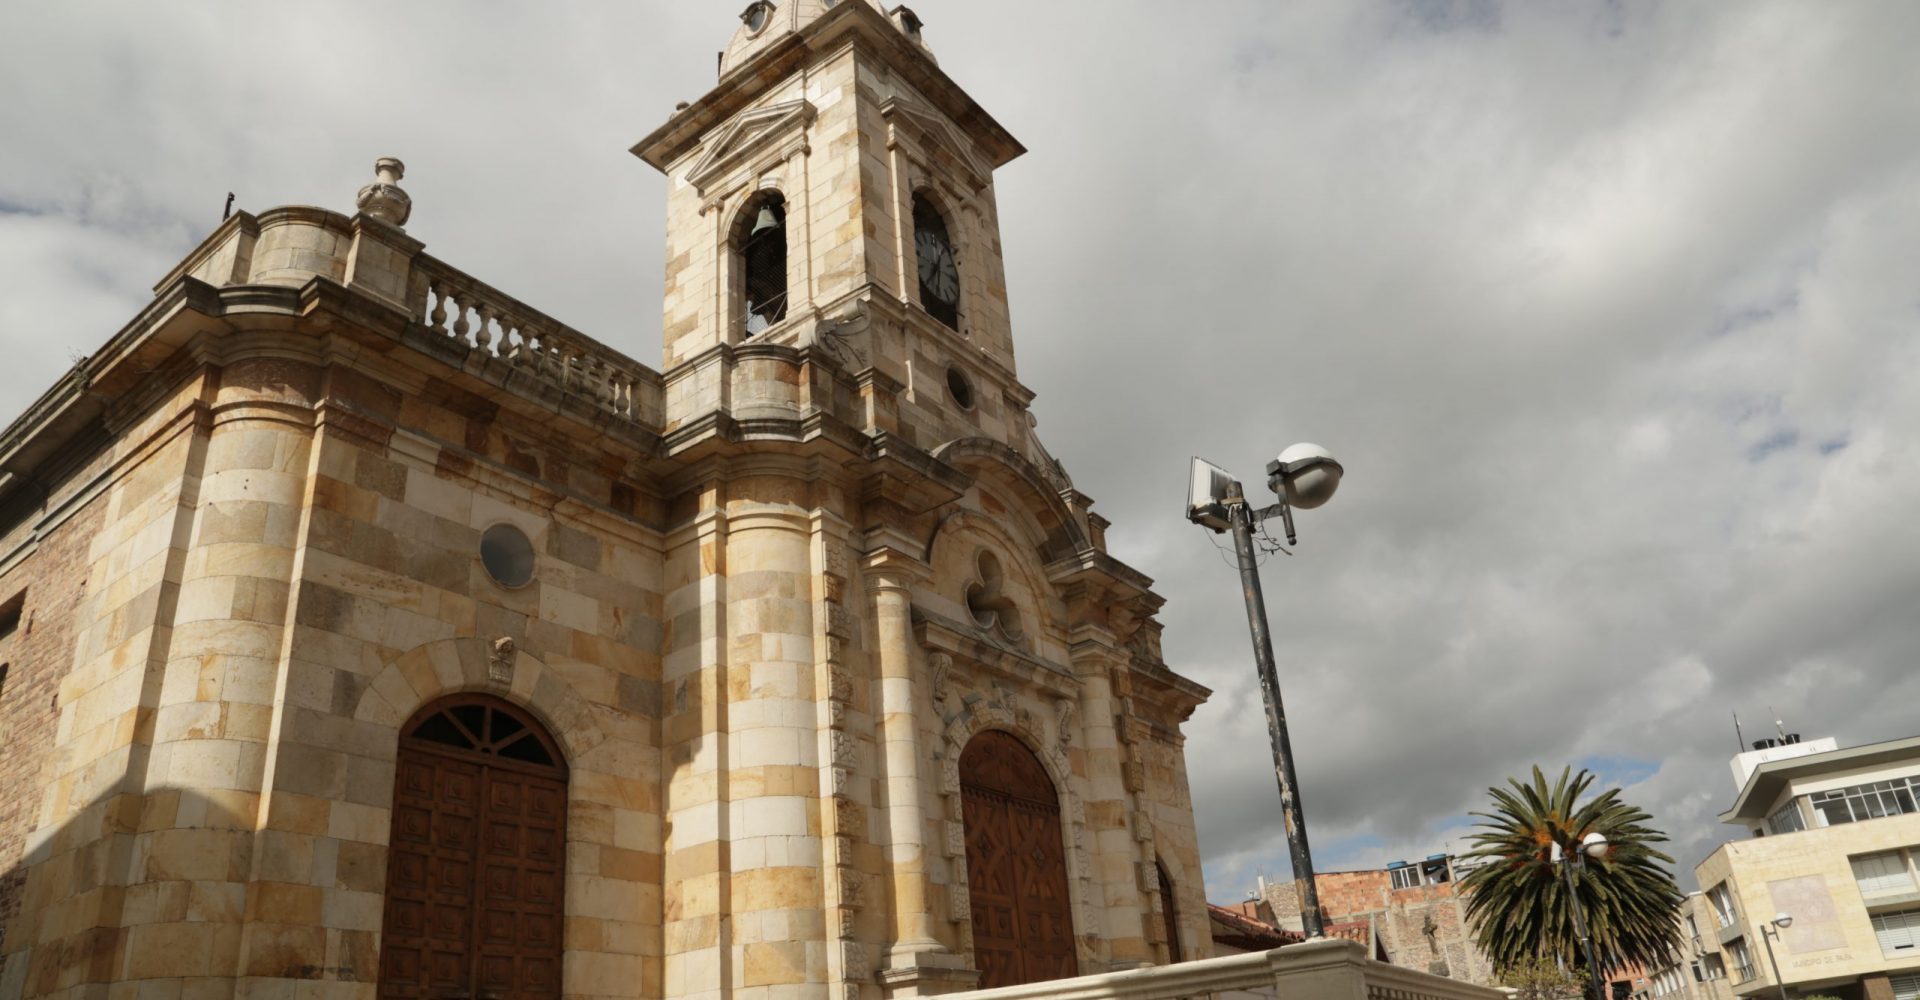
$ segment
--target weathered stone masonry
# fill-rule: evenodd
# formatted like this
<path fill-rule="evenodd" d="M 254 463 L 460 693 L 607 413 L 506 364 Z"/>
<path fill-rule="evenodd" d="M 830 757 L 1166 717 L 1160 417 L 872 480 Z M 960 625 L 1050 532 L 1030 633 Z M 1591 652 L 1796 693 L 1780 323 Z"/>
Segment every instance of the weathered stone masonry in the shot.
<path fill-rule="evenodd" d="M 5 758 L 0 763 L 0 998 L 371 1000 L 380 990 L 400 726 L 448 693 L 485 692 L 525 709 L 555 737 L 567 771 L 561 991 L 565 996 L 873 1000 L 962 990 L 975 981 L 959 753 L 983 729 L 1011 732 L 1041 760 L 1060 797 L 1075 962 L 1084 973 L 1168 960 L 1156 865 L 1174 879 L 1186 957 L 1207 954 L 1206 917 L 1178 726 L 1207 693 L 1161 661 L 1151 581 L 1105 554 L 1103 521 L 1038 441 L 1015 370 L 990 173 L 1022 149 L 932 62 L 913 23 L 872 4 L 803 2 L 732 46 L 721 84 L 635 147 L 669 176 L 664 371 L 655 372 L 436 258 L 408 230 L 400 164 L 385 160 L 354 217 L 304 206 L 235 214 L 156 286 L 155 300 L 0 437 L 0 602 L 25 589 L 22 625 L 0 641 Z M 757 191 L 784 195 L 789 297 L 784 319 L 747 337 L 738 297 L 737 233 Z M 940 207 L 961 253 L 959 323 L 951 328 L 921 308 L 911 216 L 916 196 Z M 524 586 L 501 585 L 479 559 L 481 533 L 505 523 L 532 540 L 535 572 Z"/>

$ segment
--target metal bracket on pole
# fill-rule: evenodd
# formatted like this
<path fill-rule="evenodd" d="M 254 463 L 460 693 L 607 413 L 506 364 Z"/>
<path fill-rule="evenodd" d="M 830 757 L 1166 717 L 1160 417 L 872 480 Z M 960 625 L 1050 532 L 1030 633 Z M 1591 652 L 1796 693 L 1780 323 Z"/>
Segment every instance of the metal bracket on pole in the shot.
<path fill-rule="evenodd" d="M 1298 545 L 1290 505 L 1283 501 L 1258 510 L 1247 507 L 1250 524 L 1259 524 L 1275 516 L 1282 518 L 1288 545 Z"/>

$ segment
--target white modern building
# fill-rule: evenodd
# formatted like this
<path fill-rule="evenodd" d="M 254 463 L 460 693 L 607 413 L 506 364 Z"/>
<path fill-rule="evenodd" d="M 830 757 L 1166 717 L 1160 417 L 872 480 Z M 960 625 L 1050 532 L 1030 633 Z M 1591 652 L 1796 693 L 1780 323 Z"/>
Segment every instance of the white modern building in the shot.
<path fill-rule="evenodd" d="M 1807 743 L 1788 737 L 1760 741 L 1732 761 L 1739 795 L 1720 820 L 1745 827 L 1751 836 L 1722 845 L 1695 869 L 1707 902 L 1702 941 L 1718 947 L 1734 994 L 1745 997 L 1832 995 L 1847 1000 L 1920 1000 L 1920 822 L 1920 736 L 1841 749 L 1832 738 Z"/>

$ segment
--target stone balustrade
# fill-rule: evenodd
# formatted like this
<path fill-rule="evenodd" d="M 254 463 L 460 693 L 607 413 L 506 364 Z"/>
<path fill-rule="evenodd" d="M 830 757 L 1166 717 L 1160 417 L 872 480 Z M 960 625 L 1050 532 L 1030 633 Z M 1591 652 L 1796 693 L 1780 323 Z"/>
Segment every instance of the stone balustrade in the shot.
<path fill-rule="evenodd" d="M 430 330 L 494 356 L 569 393 L 582 394 L 619 419 L 654 425 L 659 422 L 658 376 L 644 366 L 441 261 L 423 254 L 414 260 L 413 305 L 416 320 Z"/>
<path fill-rule="evenodd" d="M 1479 986 L 1366 959 L 1363 946 L 1346 940 L 1323 939 L 1252 953 L 1068 979 L 950 994 L 951 1000 L 1176 1000 L 1220 995 L 1297 998 L 1315 1000 L 1510 1000 L 1510 991 Z"/>

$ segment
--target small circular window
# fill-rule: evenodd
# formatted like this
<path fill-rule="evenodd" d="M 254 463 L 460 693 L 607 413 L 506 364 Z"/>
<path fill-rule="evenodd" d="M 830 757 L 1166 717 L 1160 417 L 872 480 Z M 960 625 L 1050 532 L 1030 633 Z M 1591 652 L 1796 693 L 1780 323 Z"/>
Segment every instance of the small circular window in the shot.
<path fill-rule="evenodd" d="M 528 583 L 533 575 L 535 560 L 533 545 L 526 534 L 513 525 L 502 523 L 488 528 L 482 535 L 480 550 L 483 565 L 493 580 L 505 587 L 520 587 Z"/>
<path fill-rule="evenodd" d="M 772 8 L 772 4 L 763 1 L 754 4 L 746 10 L 742 18 L 750 34 L 757 34 L 766 27 Z"/>
<path fill-rule="evenodd" d="M 970 382 L 962 372 L 956 367 L 949 367 L 947 371 L 947 384 L 950 396 L 956 404 L 964 410 L 972 410 L 974 406 L 974 398 L 973 389 Z"/>

